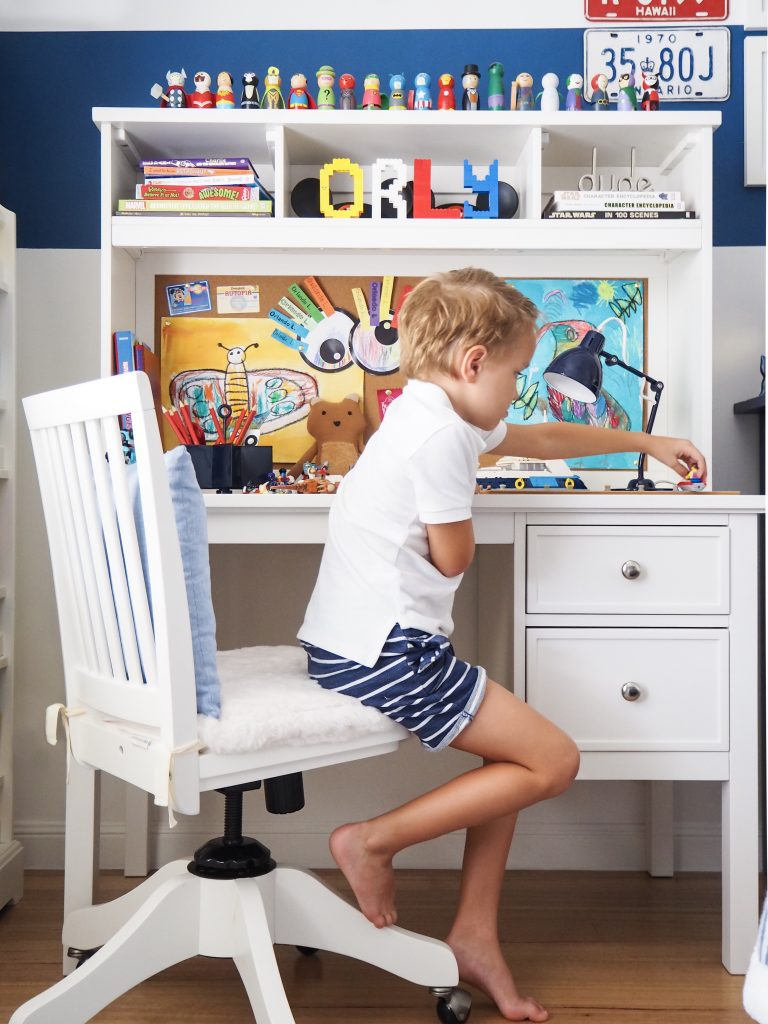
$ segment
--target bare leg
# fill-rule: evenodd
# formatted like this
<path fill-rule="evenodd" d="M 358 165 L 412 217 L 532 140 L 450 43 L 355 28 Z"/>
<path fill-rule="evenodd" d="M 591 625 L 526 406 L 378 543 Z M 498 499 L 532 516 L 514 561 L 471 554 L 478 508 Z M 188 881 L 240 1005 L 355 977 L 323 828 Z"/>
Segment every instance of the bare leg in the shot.
<path fill-rule="evenodd" d="M 520 995 L 501 949 L 498 934 L 498 907 L 508 854 L 518 815 L 513 813 L 482 825 L 475 826 L 467 830 L 462 870 L 461 886 L 457 914 L 446 940 L 455 953 L 461 980 L 479 988 L 492 998 L 502 1015 L 509 1020 L 547 1021 L 548 1013 L 536 1000 Z"/>
<path fill-rule="evenodd" d="M 486 694 L 474 720 L 455 739 L 452 746 L 484 757 L 489 763 L 462 775 L 428 793 L 374 819 L 342 826 L 331 835 L 331 852 L 353 888 L 362 912 L 377 926 L 392 924 L 396 920 L 391 864 L 394 855 L 406 847 L 463 828 L 471 828 L 511 814 L 562 791 L 572 780 L 578 768 L 578 753 L 572 741 L 552 723 L 496 683 L 489 681 Z"/>

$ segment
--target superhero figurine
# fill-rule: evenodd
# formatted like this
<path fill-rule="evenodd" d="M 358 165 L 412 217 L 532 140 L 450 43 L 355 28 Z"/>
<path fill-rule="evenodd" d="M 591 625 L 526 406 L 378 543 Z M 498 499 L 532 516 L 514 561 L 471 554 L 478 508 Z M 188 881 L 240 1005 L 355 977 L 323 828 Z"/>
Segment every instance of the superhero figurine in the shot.
<path fill-rule="evenodd" d="M 305 75 L 301 73 L 297 73 L 292 76 L 290 81 L 291 87 L 288 99 L 288 108 L 305 110 L 308 109 L 318 109 L 315 101 L 307 89 L 307 80 Z"/>
<path fill-rule="evenodd" d="M 233 89 L 233 82 L 231 74 L 226 71 L 221 71 L 217 77 L 217 88 L 215 104 L 217 109 L 233 109 L 235 106 L 235 99 Z"/>
<path fill-rule="evenodd" d="M 285 109 L 285 103 L 280 90 L 281 81 L 280 70 L 276 67 L 270 66 L 264 79 L 264 89 L 261 100 L 261 107 L 267 109 Z"/>
<path fill-rule="evenodd" d="M 559 84 L 559 78 L 554 72 L 547 72 L 542 77 L 542 90 L 536 97 L 540 102 L 540 111 L 551 112 L 559 111 L 560 107 L 561 95 L 558 88 Z"/>
<path fill-rule="evenodd" d="M 179 72 L 168 71 L 166 75 L 167 92 L 163 91 L 162 86 L 156 82 L 149 91 L 154 99 L 161 99 L 161 107 L 175 109 L 186 108 L 188 104 L 184 87 L 186 80 L 186 73 L 184 69 Z"/>
<path fill-rule="evenodd" d="M 242 109 L 258 109 L 260 106 L 260 99 L 258 89 L 259 80 L 254 72 L 245 72 L 242 77 L 242 91 L 240 105 Z"/>
<path fill-rule="evenodd" d="M 475 111 L 479 109 L 480 105 L 480 99 L 478 89 L 480 74 L 476 64 L 466 64 L 461 79 L 463 91 L 462 98 L 462 109 Z"/>
<path fill-rule="evenodd" d="M 529 73 L 521 72 L 512 84 L 510 110 L 531 110 L 535 109 L 535 101 L 533 91 L 533 78 Z"/>
<path fill-rule="evenodd" d="M 454 77 L 449 73 L 445 73 L 439 76 L 439 89 L 437 105 L 437 110 L 456 110 L 456 105 L 454 91 Z"/>
<path fill-rule="evenodd" d="M 417 73 L 414 81 L 415 89 L 413 103 L 413 109 L 419 110 L 432 109 L 432 101 L 430 89 L 431 78 L 429 74 L 425 72 Z"/>
<path fill-rule="evenodd" d="M 214 107 L 214 96 L 211 90 L 211 79 L 209 74 L 204 71 L 199 71 L 195 73 L 193 81 L 195 86 L 194 92 L 188 95 L 187 100 L 188 106 L 199 109 L 208 109 Z"/>
<path fill-rule="evenodd" d="M 404 74 L 398 73 L 390 75 L 389 86 L 389 110 L 399 111 L 403 111 L 407 109 L 405 90 L 405 78 Z"/>
<path fill-rule="evenodd" d="M 607 90 L 608 81 L 606 73 L 597 73 L 591 78 L 592 102 L 596 111 L 602 112 L 608 110 L 609 104 L 609 98 Z"/>
<path fill-rule="evenodd" d="M 336 77 L 334 68 L 328 65 L 322 65 L 316 73 L 316 77 L 318 89 L 317 104 L 317 109 L 324 110 L 331 110 L 335 109 L 336 103 L 334 89 L 335 77 Z"/>
<path fill-rule="evenodd" d="M 488 109 L 493 111 L 502 110 L 504 105 L 504 66 L 499 62 L 494 62 L 490 64 L 488 71 Z"/>
<path fill-rule="evenodd" d="M 582 109 L 582 99 L 583 77 L 580 73 L 571 73 L 566 80 L 566 86 L 567 92 L 565 106 L 565 111 L 578 111 Z"/>
<path fill-rule="evenodd" d="M 642 81 L 641 82 L 642 91 L 641 102 L 641 109 L 651 111 L 659 110 L 660 104 L 660 99 L 658 90 L 659 76 L 653 71 L 654 65 L 653 61 L 647 60 L 641 64 Z"/>
<path fill-rule="evenodd" d="M 624 72 L 619 77 L 618 81 L 619 89 L 617 101 L 617 109 L 620 111 L 637 110 L 637 94 L 635 86 L 634 72 Z"/>
<path fill-rule="evenodd" d="M 344 73 L 339 77 L 340 97 L 340 110 L 353 110 L 356 108 L 355 95 L 354 97 L 355 80 L 354 76 L 348 73 Z"/>
<path fill-rule="evenodd" d="M 378 74 L 370 73 L 365 76 L 364 83 L 364 94 L 362 103 L 363 109 L 381 109 L 380 80 Z"/>

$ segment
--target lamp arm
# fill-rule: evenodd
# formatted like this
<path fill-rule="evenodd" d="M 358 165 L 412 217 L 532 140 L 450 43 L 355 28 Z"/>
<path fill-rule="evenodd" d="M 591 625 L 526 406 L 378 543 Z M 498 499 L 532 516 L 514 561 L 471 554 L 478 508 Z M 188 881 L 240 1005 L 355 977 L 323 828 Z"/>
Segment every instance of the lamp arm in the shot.
<path fill-rule="evenodd" d="M 607 365 L 618 365 L 625 369 L 629 372 L 648 381 L 654 391 L 658 389 L 659 393 L 663 389 L 664 385 L 659 381 L 653 378 L 649 375 L 626 363 L 614 354 L 603 351 L 599 354 L 605 361 Z"/>
<path fill-rule="evenodd" d="M 601 351 L 600 354 L 608 365 L 618 365 L 634 375 L 648 381 L 650 388 L 654 393 L 654 402 L 649 414 L 645 432 L 650 435 L 652 431 L 659 405 L 661 394 L 664 388 L 664 384 L 645 373 L 626 363 L 614 354 Z M 638 460 L 638 479 L 630 483 L 630 489 L 637 482 L 638 488 L 652 486 L 650 482 L 646 483 L 644 473 L 646 457 L 645 453 L 641 453 Z"/>

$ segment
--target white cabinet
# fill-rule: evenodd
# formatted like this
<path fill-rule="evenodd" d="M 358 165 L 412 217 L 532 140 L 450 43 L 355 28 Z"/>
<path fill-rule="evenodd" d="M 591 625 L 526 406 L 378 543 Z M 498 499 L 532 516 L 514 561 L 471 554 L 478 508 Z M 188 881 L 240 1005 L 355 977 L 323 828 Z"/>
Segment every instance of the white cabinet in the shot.
<path fill-rule="evenodd" d="M 15 445 L 16 395 L 15 340 L 16 336 L 15 301 L 15 267 L 16 245 L 15 214 L 0 207 L 0 907 L 20 899 L 23 893 L 23 850 L 13 836 L 13 787 L 12 783 L 14 607 Z"/>

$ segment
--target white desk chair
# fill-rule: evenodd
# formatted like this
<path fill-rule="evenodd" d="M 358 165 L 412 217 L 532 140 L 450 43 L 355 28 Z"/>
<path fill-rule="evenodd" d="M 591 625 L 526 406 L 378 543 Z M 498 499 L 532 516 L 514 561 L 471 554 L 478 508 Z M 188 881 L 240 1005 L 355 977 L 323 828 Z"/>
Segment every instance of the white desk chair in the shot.
<path fill-rule="evenodd" d="M 64 946 L 81 961 L 77 970 L 15 1011 L 11 1024 L 77 1024 L 88 1020 L 121 994 L 163 969 L 196 955 L 233 958 L 259 1024 L 294 1024 L 273 952 L 273 943 L 294 945 L 305 951 L 324 949 L 358 958 L 433 990 L 439 1018 L 449 1024 L 467 1019 L 470 997 L 459 989 L 456 960 L 447 944 L 394 927 L 379 929 L 307 870 L 276 866 L 265 846 L 241 835 L 242 792 L 265 783 L 268 809 L 281 813 L 302 807 L 301 771 L 394 751 L 407 734 L 395 723 L 376 721 L 378 731 L 309 743 L 290 737 L 291 709 L 285 709 L 287 739 L 251 752 L 217 755 L 199 741 L 191 631 L 180 548 L 150 387 L 145 374 L 131 373 L 27 398 L 23 401 L 33 441 L 49 540 L 60 624 L 67 702 L 48 711 L 49 738 L 59 712 L 64 717 L 72 762 L 67 791 Z M 133 891 L 107 904 L 91 906 L 88 847 L 74 834 L 93 807 L 95 771 L 106 771 L 154 795 L 155 803 L 191 816 L 199 812 L 200 791 L 219 789 L 226 795 L 225 835 L 201 848 L 192 860 L 169 863 Z M 131 413 L 139 491 L 145 528 L 147 565 L 142 568 L 117 416 Z M 297 665 L 292 684 L 318 689 Z"/>

